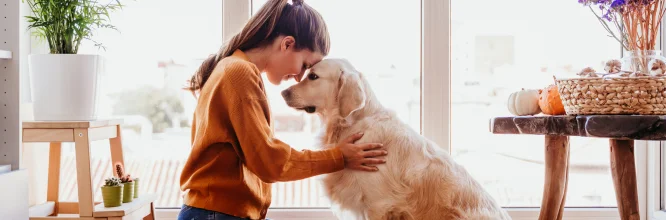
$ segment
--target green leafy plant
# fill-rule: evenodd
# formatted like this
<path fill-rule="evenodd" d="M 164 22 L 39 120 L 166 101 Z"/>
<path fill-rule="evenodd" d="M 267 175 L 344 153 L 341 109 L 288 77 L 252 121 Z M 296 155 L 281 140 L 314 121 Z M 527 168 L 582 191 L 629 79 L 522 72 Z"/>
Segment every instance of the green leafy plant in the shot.
<path fill-rule="evenodd" d="M 109 187 L 115 186 L 119 186 L 121 184 L 121 180 L 119 178 L 115 177 L 111 177 L 106 179 L 105 180 L 105 186 L 111 186 Z"/>
<path fill-rule="evenodd" d="M 119 178 L 121 183 L 133 182 L 133 180 L 129 174 L 124 173 L 124 172 L 123 168 L 121 164 L 116 164 L 116 172 Z"/>
<path fill-rule="evenodd" d="M 123 5 L 118 0 L 114 0 L 105 4 L 100 3 L 96 0 L 21 0 L 27 2 L 33 14 L 26 17 L 29 23 L 28 28 L 36 30 L 33 33 L 39 40 L 47 40 L 51 54 L 76 54 L 83 39 L 91 40 L 97 46 L 103 48 L 102 44 L 92 40 L 93 31 L 98 28 L 108 28 L 118 30 L 114 26 L 108 23 L 110 18 L 109 13 L 113 11 L 121 9 Z"/>

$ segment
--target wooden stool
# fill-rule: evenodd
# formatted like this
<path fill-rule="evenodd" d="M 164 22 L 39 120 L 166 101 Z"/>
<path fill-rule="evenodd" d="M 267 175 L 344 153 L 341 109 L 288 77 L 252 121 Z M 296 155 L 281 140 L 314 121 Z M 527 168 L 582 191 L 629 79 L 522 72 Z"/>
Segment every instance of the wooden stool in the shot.
<path fill-rule="evenodd" d="M 23 143 L 36 142 L 50 142 L 48 173 L 47 202 L 30 208 L 30 220 L 67 219 L 112 220 L 121 219 L 154 219 L 154 208 L 153 203 L 156 199 L 156 195 L 144 194 L 130 203 L 123 203 L 120 207 L 106 208 L 99 202 L 94 201 L 91 174 L 90 146 L 92 141 L 109 139 L 112 165 L 110 169 L 115 170 L 114 165 L 119 164 L 124 165 L 121 136 L 121 126 L 122 120 L 98 120 L 94 121 L 23 122 Z M 75 148 L 76 167 L 78 190 L 78 202 L 58 202 L 60 176 L 61 142 L 75 142 Z M 59 216 L 59 214 L 69 214 L 73 216 Z"/>

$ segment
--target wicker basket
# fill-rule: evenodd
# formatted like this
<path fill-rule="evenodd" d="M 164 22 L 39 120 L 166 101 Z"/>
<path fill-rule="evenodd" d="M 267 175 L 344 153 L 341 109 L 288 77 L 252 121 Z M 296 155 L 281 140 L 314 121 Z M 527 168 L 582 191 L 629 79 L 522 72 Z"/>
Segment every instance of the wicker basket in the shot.
<path fill-rule="evenodd" d="M 610 115 L 626 114 L 645 115 L 659 115 L 666 114 L 666 77 L 643 77 L 601 78 L 597 77 L 593 78 L 556 79 L 557 86 L 567 115 L 599 115 L 603 114 Z"/>

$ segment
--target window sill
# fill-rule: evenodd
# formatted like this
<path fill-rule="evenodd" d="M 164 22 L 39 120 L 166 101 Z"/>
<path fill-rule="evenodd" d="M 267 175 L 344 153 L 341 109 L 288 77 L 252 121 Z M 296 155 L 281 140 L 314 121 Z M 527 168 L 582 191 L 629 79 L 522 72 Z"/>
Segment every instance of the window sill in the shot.
<path fill-rule="evenodd" d="M 276 208 L 274 209 L 269 209 L 267 218 L 278 220 L 332 220 L 336 220 L 336 218 L 329 209 L 296 209 Z M 619 220 L 618 210 L 615 208 L 566 208 L 565 211 L 564 218 L 568 220 Z M 509 213 L 513 220 L 530 220 L 537 219 L 539 214 L 539 208 L 508 208 Z M 180 209 L 156 209 L 156 219 L 161 220 L 176 220 Z"/>

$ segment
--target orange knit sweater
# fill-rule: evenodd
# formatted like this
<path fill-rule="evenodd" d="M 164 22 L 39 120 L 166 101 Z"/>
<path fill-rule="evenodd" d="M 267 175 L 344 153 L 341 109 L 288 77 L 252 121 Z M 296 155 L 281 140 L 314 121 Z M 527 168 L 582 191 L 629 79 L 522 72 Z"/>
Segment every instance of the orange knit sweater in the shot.
<path fill-rule="evenodd" d="M 192 149 L 180 177 L 181 190 L 185 191 L 184 203 L 190 206 L 220 212 L 239 217 L 255 219 L 264 219 L 271 202 L 271 183 L 279 181 L 292 181 L 341 170 L 345 167 L 341 151 L 337 148 L 320 151 L 297 151 L 274 137 L 270 125 L 270 112 L 260 72 L 254 64 L 250 62 L 243 52 L 238 50 L 232 56 L 224 58 L 219 62 L 205 85 L 200 92 L 192 126 Z"/>

